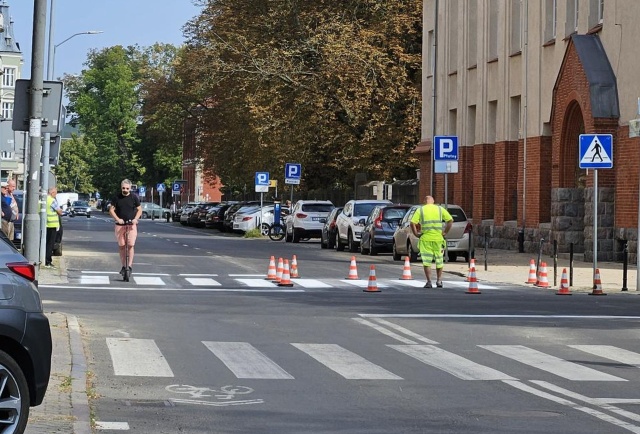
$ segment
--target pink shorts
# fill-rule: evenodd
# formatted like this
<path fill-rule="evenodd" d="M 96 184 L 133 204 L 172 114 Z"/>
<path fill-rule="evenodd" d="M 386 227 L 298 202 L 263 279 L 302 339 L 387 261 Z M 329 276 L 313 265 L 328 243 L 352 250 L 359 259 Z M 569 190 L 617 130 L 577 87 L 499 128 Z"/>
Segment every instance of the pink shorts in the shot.
<path fill-rule="evenodd" d="M 121 247 L 125 246 L 125 231 L 127 230 L 129 231 L 128 236 L 128 245 L 134 247 L 137 235 L 137 225 L 133 224 L 134 225 L 115 225 L 115 235 L 119 246 Z"/>

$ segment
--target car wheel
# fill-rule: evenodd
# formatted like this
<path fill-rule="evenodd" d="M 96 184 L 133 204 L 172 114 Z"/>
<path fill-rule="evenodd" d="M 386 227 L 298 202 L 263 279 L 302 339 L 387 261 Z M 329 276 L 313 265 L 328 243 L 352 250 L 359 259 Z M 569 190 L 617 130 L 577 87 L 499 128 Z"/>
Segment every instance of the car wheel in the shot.
<path fill-rule="evenodd" d="M 410 262 L 416 262 L 418 259 L 418 253 L 413 250 L 413 247 L 410 241 L 409 241 L 407 245 L 407 250 Z"/>
<path fill-rule="evenodd" d="M 26 427 L 29 415 L 29 406 L 30 400 L 28 384 L 20 366 L 6 353 L 0 350 L 0 415 L 2 415 L 4 430 L 11 432 L 22 433 Z"/>
<path fill-rule="evenodd" d="M 369 241 L 369 247 L 368 251 L 370 256 L 376 256 L 378 253 L 378 251 L 374 244 L 374 238 L 370 238 Z"/>
<path fill-rule="evenodd" d="M 264 236 L 268 236 L 269 232 L 269 228 L 270 228 L 268 224 L 266 223 L 262 223 L 261 226 L 261 234 Z"/>
<path fill-rule="evenodd" d="M 395 240 L 394 240 L 392 248 L 392 254 L 393 260 L 398 261 L 402 260 L 401 259 L 401 255 L 397 252 Z"/>
<path fill-rule="evenodd" d="M 293 238 L 293 234 L 290 235 L 287 230 L 286 225 L 285 227 L 285 242 L 292 242 Z"/>
<path fill-rule="evenodd" d="M 143 219 L 147 219 L 148 217 L 148 216 L 147 212 L 142 212 L 141 217 Z"/>
<path fill-rule="evenodd" d="M 364 255 L 368 254 L 370 250 L 365 247 L 365 243 L 362 237 L 361 240 L 359 248 L 361 254 Z"/>
<path fill-rule="evenodd" d="M 328 249 L 332 249 L 335 248 L 335 238 L 331 236 L 333 235 L 331 233 L 327 233 L 327 247 Z"/>
<path fill-rule="evenodd" d="M 296 232 L 295 228 L 292 227 L 292 242 L 295 243 L 299 243 L 300 239 L 301 239 L 299 233 Z"/>
<path fill-rule="evenodd" d="M 357 245 L 356 243 L 353 236 L 352 232 L 349 232 L 348 234 L 348 238 L 347 242 L 348 246 L 348 250 L 353 253 L 357 252 L 359 247 L 359 242 Z"/>
<path fill-rule="evenodd" d="M 90 218 L 91 216 L 92 215 L 88 213 L 87 216 L 87 218 Z"/>
<path fill-rule="evenodd" d="M 344 243 L 343 245 L 340 239 L 339 232 L 336 232 L 335 242 L 336 250 L 339 251 L 344 251 L 345 247 Z"/>
<path fill-rule="evenodd" d="M 328 247 L 327 243 L 325 243 L 324 239 L 321 235 L 320 246 L 323 249 L 327 249 Z"/>
<path fill-rule="evenodd" d="M 455 262 L 457 259 L 457 253 L 450 253 L 448 254 L 449 262 Z"/>

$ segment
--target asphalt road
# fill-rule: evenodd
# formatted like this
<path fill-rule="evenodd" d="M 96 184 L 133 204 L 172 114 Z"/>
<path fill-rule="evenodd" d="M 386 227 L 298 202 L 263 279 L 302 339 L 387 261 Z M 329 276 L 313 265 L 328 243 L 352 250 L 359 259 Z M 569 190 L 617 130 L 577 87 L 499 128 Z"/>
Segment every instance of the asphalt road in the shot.
<path fill-rule="evenodd" d="M 250 239 L 158 221 L 141 222 L 132 282 L 121 282 L 111 222 L 98 216 L 90 219 L 66 219 L 64 246 L 69 278 L 67 284 L 41 286 L 45 307 L 75 315 L 80 319 L 90 362 L 92 403 L 96 420 L 109 432 L 126 429 L 138 433 L 607 433 L 640 432 L 640 370 L 638 297 L 563 297 L 484 281 L 481 295 L 468 295 L 463 277 L 445 276 L 445 290 L 427 290 L 399 281 L 403 268 L 388 255 L 357 257 L 360 282 L 347 282 L 351 253 L 322 250 L 316 240 L 297 244 Z M 280 287 L 264 280 L 270 256 L 296 257 L 301 278 L 291 287 Z M 375 265 L 379 293 L 364 293 L 371 264 Z M 412 266 L 413 276 L 422 277 L 419 265 Z"/>

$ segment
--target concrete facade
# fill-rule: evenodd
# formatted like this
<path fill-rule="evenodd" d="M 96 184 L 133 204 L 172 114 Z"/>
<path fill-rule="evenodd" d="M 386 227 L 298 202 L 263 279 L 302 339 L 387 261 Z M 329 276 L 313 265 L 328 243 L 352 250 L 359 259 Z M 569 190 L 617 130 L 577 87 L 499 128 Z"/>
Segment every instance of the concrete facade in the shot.
<path fill-rule="evenodd" d="M 594 170 L 578 169 L 579 134 L 613 134 L 613 169 L 598 169 L 597 222 L 598 260 L 619 260 L 626 242 L 632 262 L 636 262 L 640 165 L 640 138 L 629 138 L 629 121 L 639 117 L 640 82 L 636 79 L 640 62 L 634 54 L 634 43 L 640 34 L 636 21 L 640 16 L 640 1 L 626 0 L 605 3 L 601 0 L 424 0 L 422 141 L 415 150 L 420 159 L 420 196 L 432 193 L 438 201 L 444 201 L 446 179 L 448 203 L 459 203 L 473 220 L 476 239 L 490 233 L 491 247 L 536 252 L 542 243 L 544 253 L 551 253 L 555 241 L 561 254 L 572 248 L 590 261 L 594 254 Z M 432 174 L 431 142 L 434 135 L 457 135 L 460 143 L 459 172 L 455 174 Z M 518 242 L 518 233 L 524 234 L 524 241 Z"/>

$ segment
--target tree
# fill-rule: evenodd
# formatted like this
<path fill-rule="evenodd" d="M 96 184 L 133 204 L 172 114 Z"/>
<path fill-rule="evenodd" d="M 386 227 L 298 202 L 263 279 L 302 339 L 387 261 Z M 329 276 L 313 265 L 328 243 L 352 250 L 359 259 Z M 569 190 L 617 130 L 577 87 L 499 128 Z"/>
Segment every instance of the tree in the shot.
<path fill-rule="evenodd" d="M 93 179 L 90 173 L 90 163 L 95 156 L 96 148 L 86 137 L 80 137 L 74 134 L 69 140 L 62 140 L 60 150 L 59 163 L 53 170 L 57 179 L 57 186 L 59 191 L 72 191 L 82 193 L 90 194 L 97 191 L 93 184 Z"/>

